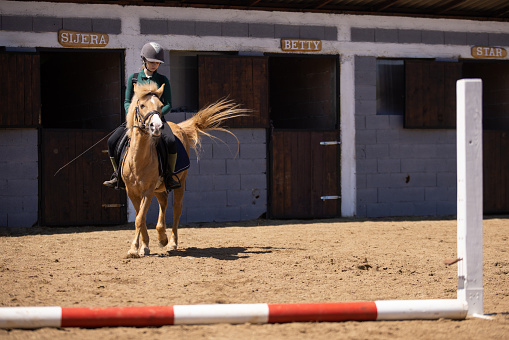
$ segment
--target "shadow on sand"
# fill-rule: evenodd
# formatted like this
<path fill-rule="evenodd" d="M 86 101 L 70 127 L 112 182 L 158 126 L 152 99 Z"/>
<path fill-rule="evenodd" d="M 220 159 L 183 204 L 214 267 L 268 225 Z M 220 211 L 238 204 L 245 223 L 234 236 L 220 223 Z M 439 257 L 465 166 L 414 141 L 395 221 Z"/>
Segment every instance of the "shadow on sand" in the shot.
<path fill-rule="evenodd" d="M 264 254 L 271 253 L 277 248 L 269 247 L 257 247 L 253 248 L 243 247 L 215 247 L 201 248 L 191 247 L 189 248 L 176 250 L 169 253 L 159 254 L 154 254 L 154 256 L 161 257 L 179 257 L 186 258 L 184 257 L 201 258 L 212 258 L 220 260 L 229 261 L 236 260 L 249 257 L 253 254 Z"/>

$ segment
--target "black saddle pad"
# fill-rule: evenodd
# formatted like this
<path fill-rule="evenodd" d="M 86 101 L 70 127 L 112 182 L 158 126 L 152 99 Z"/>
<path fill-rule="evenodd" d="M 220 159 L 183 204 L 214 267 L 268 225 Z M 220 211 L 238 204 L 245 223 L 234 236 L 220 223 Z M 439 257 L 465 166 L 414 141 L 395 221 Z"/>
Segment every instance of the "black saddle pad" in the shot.
<path fill-rule="evenodd" d="M 175 172 L 176 174 L 188 169 L 190 166 L 190 162 L 188 154 L 179 138 L 175 137 L 176 138 L 177 148 L 177 159 L 175 168 Z"/>

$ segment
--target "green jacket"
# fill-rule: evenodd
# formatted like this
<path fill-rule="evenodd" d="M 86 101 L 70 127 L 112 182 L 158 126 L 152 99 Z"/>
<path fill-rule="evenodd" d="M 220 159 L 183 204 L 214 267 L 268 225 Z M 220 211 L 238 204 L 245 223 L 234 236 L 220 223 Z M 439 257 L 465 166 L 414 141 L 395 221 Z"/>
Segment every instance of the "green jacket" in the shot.
<path fill-rule="evenodd" d="M 169 113 L 172 107 L 171 87 L 169 81 L 167 77 L 156 72 L 154 72 L 152 77 L 148 78 L 143 71 L 138 73 L 137 82 L 138 84 L 147 82 L 152 81 L 156 83 L 159 87 L 165 84 L 164 91 L 161 100 L 164 105 L 162 109 L 162 115 Z M 135 74 L 131 74 L 128 79 L 126 89 L 125 100 L 124 105 L 126 114 L 128 112 L 131 101 L 134 94 L 134 88 L 132 80 Z"/>

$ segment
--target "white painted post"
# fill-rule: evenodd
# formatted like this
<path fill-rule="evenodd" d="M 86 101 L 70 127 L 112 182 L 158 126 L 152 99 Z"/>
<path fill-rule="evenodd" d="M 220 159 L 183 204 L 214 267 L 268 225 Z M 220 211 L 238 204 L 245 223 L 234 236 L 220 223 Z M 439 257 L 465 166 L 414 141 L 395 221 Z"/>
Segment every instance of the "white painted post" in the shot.
<path fill-rule="evenodd" d="M 482 79 L 462 79 L 457 81 L 457 242 L 458 258 L 463 259 L 458 264 L 458 285 L 457 298 L 468 303 L 468 315 L 483 315 L 483 234 L 483 176 L 482 153 Z"/>
<path fill-rule="evenodd" d="M 341 216 L 346 216 L 350 217 L 356 215 L 356 171 L 355 148 L 355 64 L 355 57 L 352 55 L 341 55 L 341 61 L 340 84 L 340 111 L 341 109 L 340 122 L 341 158 Z"/>

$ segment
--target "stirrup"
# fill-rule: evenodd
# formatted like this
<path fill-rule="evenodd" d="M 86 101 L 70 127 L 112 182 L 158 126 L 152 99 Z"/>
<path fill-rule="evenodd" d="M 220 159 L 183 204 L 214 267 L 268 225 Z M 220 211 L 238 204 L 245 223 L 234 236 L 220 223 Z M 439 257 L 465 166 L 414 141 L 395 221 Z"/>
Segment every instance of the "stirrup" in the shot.
<path fill-rule="evenodd" d="M 168 172 L 165 179 L 165 186 L 167 190 L 167 191 L 171 191 L 171 190 L 180 188 L 181 186 L 180 180 L 176 174 L 172 172 Z M 176 180 L 174 178 L 175 176 Z"/>
<path fill-rule="evenodd" d="M 111 179 L 107 181 L 104 181 L 103 184 L 104 185 L 108 187 L 114 188 L 116 189 L 118 184 L 118 180 L 116 174 L 114 173 L 111 177 Z"/>
<path fill-rule="evenodd" d="M 103 182 L 103 186 L 104 185 L 108 187 L 113 188 L 118 190 L 119 189 L 125 190 L 125 184 L 123 181 L 119 181 L 118 178 L 117 174 L 115 171 L 112 175 L 110 180 Z"/>

